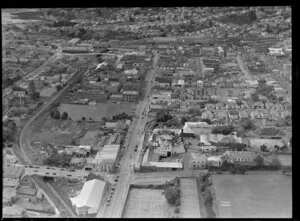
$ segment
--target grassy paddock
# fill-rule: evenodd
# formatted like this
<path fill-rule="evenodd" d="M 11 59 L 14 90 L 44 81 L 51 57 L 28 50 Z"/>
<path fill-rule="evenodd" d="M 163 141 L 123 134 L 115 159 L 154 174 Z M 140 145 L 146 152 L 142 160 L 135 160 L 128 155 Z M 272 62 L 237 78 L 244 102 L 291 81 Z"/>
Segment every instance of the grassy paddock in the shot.
<path fill-rule="evenodd" d="M 292 216 L 292 193 L 291 178 L 277 173 L 268 172 L 266 173 L 249 175 L 213 175 L 213 181 L 216 194 L 216 199 L 220 218 L 288 218 Z"/>

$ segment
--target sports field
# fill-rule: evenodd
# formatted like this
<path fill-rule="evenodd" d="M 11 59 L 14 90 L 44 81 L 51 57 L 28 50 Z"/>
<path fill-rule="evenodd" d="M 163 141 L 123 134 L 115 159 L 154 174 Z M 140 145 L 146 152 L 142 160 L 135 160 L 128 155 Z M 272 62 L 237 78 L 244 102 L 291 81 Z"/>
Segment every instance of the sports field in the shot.
<path fill-rule="evenodd" d="M 169 206 L 166 199 L 165 199 L 164 195 L 162 195 L 163 190 L 155 189 L 145 189 L 131 188 L 128 197 L 124 212 L 123 218 L 168 218 L 168 208 Z"/>
<path fill-rule="evenodd" d="M 133 103 L 123 103 L 119 104 L 111 103 L 101 103 L 94 106 L 88 105 L 66 104 L 61 104 L 58 109 L 61 113 L 63 112 L 67 112 L 69 117 L 71 117 L 73 121 L 74 120 L 81 120 L 83 116 L 87 119 L 91 118 L 95 121 L 100 121 L 102 117 L 110 117 L 114 115 L 119 114 L 123 112 L 128 113 L 126 114 L 131 115 L 132 109 L 133 108 L 135 104 Z"/>
<path fill-rule="evenodd" d="M 277 173 L 268 172 L 268 173 L 241 175 L 213 175 L 213 182 L 216 194 L 216 200 L 220 219 L 221 218 L 292 218 L 292 181 L 290 177 Z"/>

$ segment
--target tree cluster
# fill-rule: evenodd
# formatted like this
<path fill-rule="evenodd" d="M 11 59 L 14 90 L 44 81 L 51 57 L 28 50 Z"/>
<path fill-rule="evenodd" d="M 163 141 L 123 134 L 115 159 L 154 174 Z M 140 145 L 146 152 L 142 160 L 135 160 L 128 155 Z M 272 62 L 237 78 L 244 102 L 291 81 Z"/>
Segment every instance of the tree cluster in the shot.
<path fill-rule="evenodd" d="M 68 114 L 65 112 L 62 113 L 62 114 L 58 111 L 60 110 L 55 109 L 51 111 L 50 114 L 51 118 L 55 119 L 59 119 L 66 120 L 68 119 Z"/>
<path fill-rule="evenodd" d="M 53 166 L 60 167 L 60 166 L 64 167 L 68 167 L 70 164 L 71 158 L 73 158 L 69 155 L 65 154 L 60 154 L 54 153 L 56 154 L 53 154 L 49 157 L 44 160 L 44 164 L 51 166 Z"/>
<path fill-rule="evenodd" d="M 166 122 L 171 119 L 172 119 L 172 115 L 170 115 L 169 111 L 165 109 L 164 110 L 158 111 L 156 114 L 156 121 L 159 122 Z"/>
<path fill-rule="evenodd" d="M 264 136 L 276 136 L 281 135 L 282 132 L 278 129 L 273 127 L 268 127 L 270 128 L 263 128 L 260 132 L 261 135 Z"/>
<path fill-rule="evenodd" d="M 255 125 L 254 121 L 248 118 L 242 118 L 240 121 L 241 126 L 246 130 L 254 130 L 256 129 L 256 125 Z"/>
<path fill-rule="evenodd" d="M 234 127 L 231 125 L 220 125 L 222 126 L 217 126 L 212 129 L 212 133 L 215 134 L 220 134 L 227 135 L 233 132 L 234 132 Z"/>
<path fill-rule="evenodd" d="M 112 116 L 112 119 L 115 120 L 129 119 L 130 121 L 132 119 L 127 113 L 123 112 L 122 113 Z"/>
<path fill-rule="evenodd" d="M 17 127 L 15 122 L 10 120 L 4 123 L 3 124 L 3 131 L 2 133 L 3 143 L 8 142 L 13 142 L 15 139 L 15 135 L 17 131 Z"/>

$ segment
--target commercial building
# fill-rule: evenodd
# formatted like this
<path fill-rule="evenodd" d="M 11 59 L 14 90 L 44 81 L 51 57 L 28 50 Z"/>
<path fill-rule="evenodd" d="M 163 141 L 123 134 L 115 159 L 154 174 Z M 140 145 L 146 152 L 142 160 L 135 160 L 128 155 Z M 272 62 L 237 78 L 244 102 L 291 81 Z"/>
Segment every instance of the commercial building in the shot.
<path fill-rule="evenodd" d="M 212 127 L 212 125 L 209 125 L 205 122 L 185 122 L 185 124 L 182 130 L 183 136 L 188 137 L 200 137 L 201 134 L 207 134 L 211 133 Z"/>
<path fill-rule="evenodd" d="M 130 102 L 135 102 L 137 101 L 139 96 L 139 92 L 137 91 L 123 91 L 123 101 Z"/>
<path fill-rule="evenodd" d="M 98 210 L 101 202 L 102 201 L 106 191 L 107 191 L 108 187 L 107 183 L 101 180 L 95 179 L 85 182 L 83 187 L 80 193 L 77 197 L 73 198 L 71 198 L 72 203 L 75 209 L 77 214 L 80 216 L 84 216 L 97 213 Z"/>
<path fill-rule="evenodd" d="M 190 162 L 189 166 L 191 170 L 192 169 L 196 170 L 199 169 L 205 169 L 207 165 L 207 157 L 205 155 L 201 155 L 196 153 L 191 153 Z"/>
<path fill-rule="evenodd" d="M 96 168 L 96 170 L 104 172 L 113 172 L 115 168 L 115 162 L 118 156 L 120 149 L 120 145 L 118 144 L 106 144 L 108 145 L 104 145 L 103 149 L 97 153 L 93 162 L 92 163 L 94 168 Z"/>

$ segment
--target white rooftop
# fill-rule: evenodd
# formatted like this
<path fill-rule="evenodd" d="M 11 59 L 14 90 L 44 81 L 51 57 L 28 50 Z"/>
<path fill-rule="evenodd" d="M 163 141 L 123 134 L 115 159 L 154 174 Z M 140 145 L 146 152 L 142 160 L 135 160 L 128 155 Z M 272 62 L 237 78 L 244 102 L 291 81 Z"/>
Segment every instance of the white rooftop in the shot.
<path fill-rule="evenodd" d="M 85 182 L 83 187 L 80 193 L 77 197 L 73 198 L 71 198 L 72 204 L 76 206 L 77 207 L 86 207 L 93 208 L 97 209 L 99 206 L 102 198 L 103 192 L 105 188 L 105 182 L 100 180 L 95 179 L 93 180 L 92 180 Z"/>

